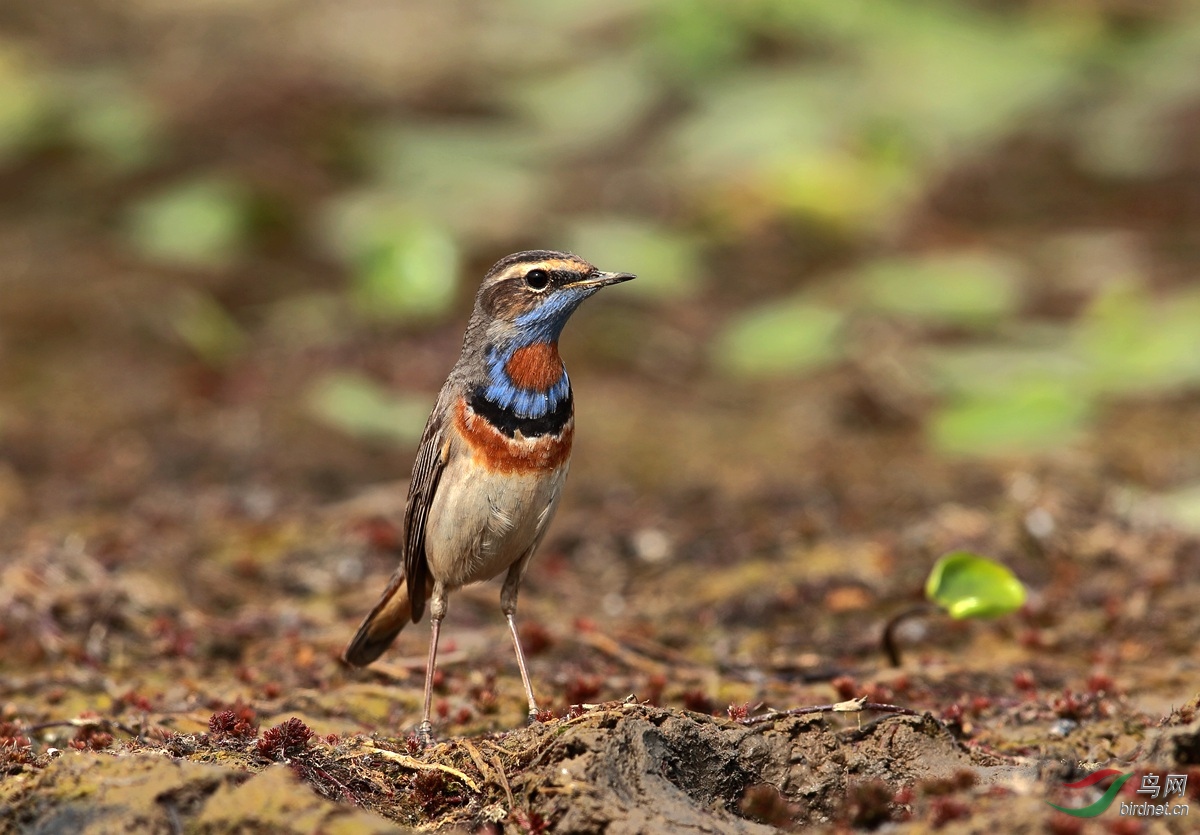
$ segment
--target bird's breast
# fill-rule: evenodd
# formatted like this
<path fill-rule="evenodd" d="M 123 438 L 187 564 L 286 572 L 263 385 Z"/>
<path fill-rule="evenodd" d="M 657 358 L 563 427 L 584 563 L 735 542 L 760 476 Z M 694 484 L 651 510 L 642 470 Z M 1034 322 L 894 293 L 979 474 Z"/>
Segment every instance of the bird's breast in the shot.
<path fill-rule="evenodd" d="M 542 424 L 546 421 L 505 421 L 506 415 L 502 410 L 488 408 L 490 402 L 477 395 L 472 398 L 460 397 L 454 410 L 454 427 L 474 462 L 490 471 L 512 474 L 528 474 L 557 470 L 569 460 L 573 438 L 573 417 L 569 400 L 564 402 L 568 407 L 559 426 L 544 426 L 547 431 L 529 437 L 522 430 L 522 422 L 528 427 Z"/>
<path fill-rule="evenodd" d="M 426 529 L 425 552 L 430 576 L 452 590 L 466 584 L 486 580 L 506 570 L 537 543 L 553 516 L 569 466 L 565 460 L 558 466 L 544 469 L 516 456 L 519 466 L 509 470 L 495 463 L 495 450 L 487 450 L 481 455 L 460 449 L 447 464 L 430 508 Z"/>

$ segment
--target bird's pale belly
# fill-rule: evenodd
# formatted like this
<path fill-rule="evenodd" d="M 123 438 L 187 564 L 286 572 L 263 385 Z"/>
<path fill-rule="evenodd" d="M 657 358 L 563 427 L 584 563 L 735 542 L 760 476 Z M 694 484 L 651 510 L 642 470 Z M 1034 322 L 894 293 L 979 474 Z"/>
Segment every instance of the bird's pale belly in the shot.
<path fill-rule="evenodd" d="M 471 583 L 488 580 L 505 571 L 540 539 L 555 511 L 568 468 L 568 460 L 552 470 L 515 474 L 496 471 L 472 456 L 464 455 L 450 462 L 442 476 L 427 521 L 425 543 L 428 568 L 432 578 L 445 584 L 449 590 Z"/>

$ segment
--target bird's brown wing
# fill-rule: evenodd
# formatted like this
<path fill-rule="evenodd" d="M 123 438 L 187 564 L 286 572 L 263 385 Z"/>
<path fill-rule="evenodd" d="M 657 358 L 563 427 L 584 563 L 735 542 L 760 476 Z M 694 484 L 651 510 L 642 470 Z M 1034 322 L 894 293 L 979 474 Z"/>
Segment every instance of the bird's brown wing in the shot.
<path fill-rule="evenodd" d="M 425 547 L 425 530 L 428 514 L 449 453 L 448 437 L 443 418 L 447 411 L 446 402 L 451 399 L 444 389 L 425 427 L 410 483 L 402 533 L 402 561 L 376 605 L 364 619 L 341 656 L 347 663 L 356 666 L 364 666 L 376 660 L 387 648 L 407 623 L 419 621 L 432 585 L 429 581 Z"/>
<path fill-rule="evenodd" d="M 425 428 L 411 479 L 403 528 L 404 555 L 403 564 L 411 606 L 411 621 L 417 623 L 423 614 L 426 598 L 426 587 L 428 583 L 428 566 L 425 549 L 426 522 L 439 482 L 449 456 L 449 439 L 444 415 L 448 412 L 444 391 Z"/>

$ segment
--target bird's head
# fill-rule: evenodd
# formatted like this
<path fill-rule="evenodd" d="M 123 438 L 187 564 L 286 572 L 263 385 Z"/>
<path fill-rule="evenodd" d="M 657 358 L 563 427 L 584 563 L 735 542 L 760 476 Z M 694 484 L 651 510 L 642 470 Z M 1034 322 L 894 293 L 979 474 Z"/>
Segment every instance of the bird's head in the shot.
<path fill-rule="evenodd" d="M 633 274 L 601 271 L 574 254 L 551 251 L 527 251 L 511 255 L 496 263 L 486 275 L 477 296 L 475 316 L 486 321 L 491 342 L 528 343 L 557 341 L 567 320 L 584 300 L 606 286 L 633 279 Z"/>

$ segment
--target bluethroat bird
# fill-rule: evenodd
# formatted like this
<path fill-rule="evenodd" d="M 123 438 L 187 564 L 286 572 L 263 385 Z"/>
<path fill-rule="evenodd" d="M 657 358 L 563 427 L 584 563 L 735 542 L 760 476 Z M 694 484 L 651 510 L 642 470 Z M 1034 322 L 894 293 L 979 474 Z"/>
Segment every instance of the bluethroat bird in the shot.
<path fill-rule="evenodd" d="M 507 572 L 500 596 L 532 718 L 538 711 L 515 622 L 519 585 L 557 507 L 567 473 L 574 429 L 572 389 L 557 344 L 567 320 L 583 301 L 604 287 L 634 278 L 632 274 L 603 272 L 570 253 L 531 250 L 511 255 L 496 263 L 483 279 L 465 335 L 461 354 L 443 386 L 423 432 L 409 488 L 400 541 L 401 562 L 383 594 L 342 653 L 345 662 L 362 667 L 376 660 L 409 622 L 418 622 L 429 602 L 431 629 L 419 738 L 426 743 L 431 739 L 430 707 L 439 636 L 451 591 Z"/>

